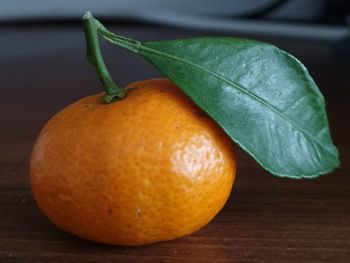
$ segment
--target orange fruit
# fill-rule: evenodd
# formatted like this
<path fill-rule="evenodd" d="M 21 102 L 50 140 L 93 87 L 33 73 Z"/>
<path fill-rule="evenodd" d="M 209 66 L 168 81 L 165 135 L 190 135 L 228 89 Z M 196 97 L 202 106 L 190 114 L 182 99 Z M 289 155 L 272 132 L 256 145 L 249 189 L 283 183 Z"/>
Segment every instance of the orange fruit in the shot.
<path fill-rule="evenodd" d="M 53 117 L 42 130 L 33 148 L 30 165 L 31 185 L 33 194 L 38 206 L 49 219 L 60 228 L 83 238 L 108 244 L 131 245 L 138 245 L 173 239 L 192 233 L 208 223 L 224 205 L 231 191 L 236 171 L 236 161 L 232 142 L 224 132 L 203 112 L 196 106 L 168 79 L 154 79 L 132 83 L 129 87 L 134 89 L 130 91 L 125 99 L 109 104 L 100 103 L 102 94 L 85 97 L 67 107 Z"/>

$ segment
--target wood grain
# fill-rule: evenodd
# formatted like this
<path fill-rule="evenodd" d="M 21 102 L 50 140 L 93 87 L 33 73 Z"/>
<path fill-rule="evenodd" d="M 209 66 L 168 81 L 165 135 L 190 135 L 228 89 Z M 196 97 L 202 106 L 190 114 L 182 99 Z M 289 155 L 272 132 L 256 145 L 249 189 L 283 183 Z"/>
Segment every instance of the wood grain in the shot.
<path fill-rule="evenodd" d="M 58 110 L 78 98 L 99 91 L 99 87 L 95 74 L 85 60 L 84 40 L 79 27 L 37 28 L 8 27 L 0 29 L 0 39 L 2 47 L 0 51 L 0 203 L 0 262 L 188 262 L 283 262 L 287 263 L 320 262 L 350 263 L 350 143 L 349 96 L 346 68 L 350 68 L 349 62 L 341 62 L 332 58 L 326 46 L 303 43 L 294 46 L 285 41 L 276 40 L 277 44 L 301 58 L 308 66 L 326 97 L 334 141 L 341 151 L 342 167 L 333 173 L 312 181 L 304 180 L 299 181 L 279 179 L 265 172 L 243 152 L 238 149 L 239 167 L 237 180 L 230 198 L 225 207 L 211 223 L 193 235 L 173 241 L 133 248 L 108 246 L 82 240 L 57 229 L 38 210 L 32 198 L 28 182 L 28 161 L 32 145 L 43 124 Z M 157 76 L 156 72 L 141 60 L 130 54 L 105 46 L 105 54 L 114 58 L 108 60 L 112 72 L 117 72 L 119 83 Z M 145 31 L 159 39 L 190 36 L 196 32 L 170 32 L 166 29 L 136 28 L 115 28 L 115 30 L 133 37 L 145 39 Z"/>

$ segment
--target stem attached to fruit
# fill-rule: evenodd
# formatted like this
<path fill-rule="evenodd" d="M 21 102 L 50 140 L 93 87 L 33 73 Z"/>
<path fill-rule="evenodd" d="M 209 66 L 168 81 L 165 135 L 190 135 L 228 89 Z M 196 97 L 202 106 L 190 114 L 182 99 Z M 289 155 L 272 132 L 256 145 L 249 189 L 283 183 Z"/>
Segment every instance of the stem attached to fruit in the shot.
<path fill-rule="evenodd" d="M 103 85 L 104 89 L 106 93 L 103 99 L 103 103 L 110 103 L 114 99 L 120 99 L 124 98 L 126 94 L 126 89 L 118 87 L 115 83 L 104 62 L 99 45 L 97 20 L 92 16 L 91 12 L 87 11 L 82 18 L 84 27 L 87 49 L 87 58 L 90 63 L 94 66 Z"/>

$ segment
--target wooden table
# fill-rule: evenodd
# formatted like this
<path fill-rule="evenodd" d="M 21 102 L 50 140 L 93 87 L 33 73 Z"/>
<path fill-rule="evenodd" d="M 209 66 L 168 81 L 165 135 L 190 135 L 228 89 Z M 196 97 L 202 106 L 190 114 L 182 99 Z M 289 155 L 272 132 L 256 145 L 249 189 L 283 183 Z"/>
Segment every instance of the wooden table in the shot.
<path fill-rule="evenodd" d="M 133 248 L 107 246 L 79 239 L 56 228 L 41 213 L 35 205 L 28 185 L 28 161 L 32 145 L 41 128 L 51 115 L 66 105 L 83 96 L 100 91 L 96 75 L 85 59 L 84 39 L 80 26 L 0 27 L 0 212 L 0 262 L 236 262 L 279 262 L 298 263 L 325 262 L 350 263 L 350 155 L 349 82 L 348 78 L 350 65 L 349 61 L 332 58 L 328 45 L 281 40 L 270 40 L 303 60 L 309 68 L 327 99 L 327 103 L 334 141 L 341 151 L 342 167 L 333 173 L 315 180 L 287 180 L 276 178 L 263 170 L 243 152 L 238 149 L 239 161 L 238 177 L 231 196 L 225 207 L 211 223 L 193 235 L 173 241 Z M 121 84 L 136 80 L 148 78 L 158 75 L 153 68 L 134 55 L 108 45 L 103 45 L 110 69 Z M 193 32 L 146 27 L 129 27 L 114 27 L 119 33 L 143 39 L 172 38 L 199 35 L 199 32 Z"/>

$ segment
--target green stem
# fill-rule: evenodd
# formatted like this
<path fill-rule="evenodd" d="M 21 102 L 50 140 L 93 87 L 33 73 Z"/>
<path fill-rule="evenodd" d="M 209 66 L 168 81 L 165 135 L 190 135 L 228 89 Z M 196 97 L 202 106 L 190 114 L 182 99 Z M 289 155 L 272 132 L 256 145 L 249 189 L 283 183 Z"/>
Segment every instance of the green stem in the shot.
<path fill-rule="evenodd" d="M 103 85 L 106 94 L 103 98 L 103 103 L 110 103 L 114 99 L 120 99 L 124 98 L 126 94 L 126 90 L 117 86 L 114 81 L 105 64 L 102 56 L 99 44 L 98 33 L 99 26 L 102 25 L 92 16 L 91 12 L 87 11 L 82 18 L 84 27 L 87 49 L 87 58 L 90 63 L 94 66 Z"/>

